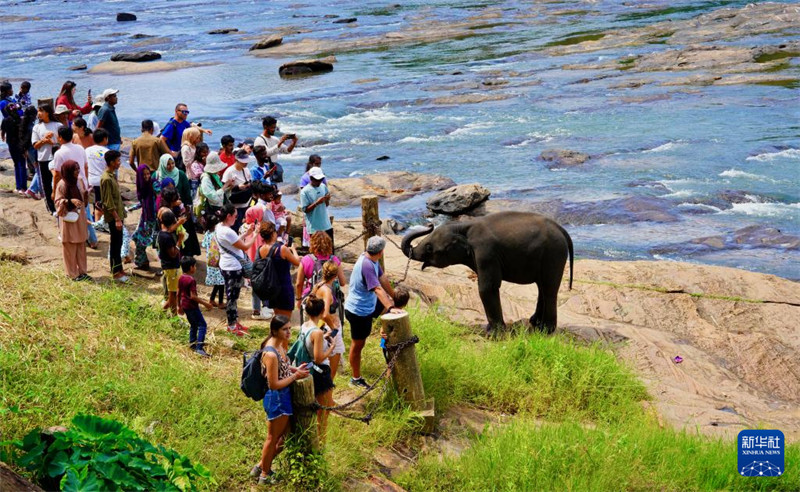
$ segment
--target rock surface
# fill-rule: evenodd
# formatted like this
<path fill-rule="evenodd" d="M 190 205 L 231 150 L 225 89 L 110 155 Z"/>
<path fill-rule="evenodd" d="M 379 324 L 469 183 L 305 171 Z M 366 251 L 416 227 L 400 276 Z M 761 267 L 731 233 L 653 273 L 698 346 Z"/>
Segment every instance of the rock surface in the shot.
<path fill-rule="evenodd" d="M 425 192 L 442 190 L 456 185 L 451 179 L 440 175 L 422 174 L 400 171 L 377 173 L 362 177 L 331 179 L 327 182 L 332 195 L 331 206 L 344 206 L 359 205 L 362 196 L 369 194 L 376 194 L 379 198 L 391 201 L 400 201 Z"/>
<path fill-rule="evenodd" d="M 209 31 L 208 34 L 214 35 L 229 34 L 239 32 L 238 28 L 220 28 L 222 29 L 217 29 Z"/>
<path fill-rule="evenodd" d="M 458 215 L 470 211 L 488 199 L 491 193 L 489 190 L 479 184 L 475 183 L 456 186 L 442 191 L 429 198 L 426 203 L 427 208 L 435 213 L 450 215 Z"/>
<path fill-rule="evenodd" d="M 79 65 L 68 67 L 68 70 L 75 71 L 87 70 L 87 68 L 88 68 L 86 64 L 82 64 L 80 65 Z"/>
<path fill-rule="evenodd" d="M 272 35 L 258 41 L 250 47 L 249 51 L 260 50 L 272 48 L 279 45 L 283 42 L 283 37 L 278 35 Z"/>
<path fill-rule="evenodd" d="M 117 75 L 126 75 L 144 73 L 170 71 L 187 68 L 212 65 L 214 63 L 205 63 L 182 61 L 176 62 L 154 61 L 147 63 L 125 62 L 105 62 L 94 66 L 88 70 L 88 73 L 107 73 Z"/>
<path fill-rule="evenodd" d="M 346 18 L 338 19 L 333 21 L 334 24 L 346 24 L 353 23 L 357 22 L 357 18 L 353 17 L 351 18 Z"/>
<path fill-rule="evenodd" d="M 161 59 L 162 55 L 159 53 L 151 51 L 143 51 L 145 52 L 125 53 L 119 53 L 112 56 L 111 59 L 112 62 L 144 62 L 156 60 Z"/>
<path fill-rule="evenodd" d="M 758 225 L 754 225 L 739 229 L 731 233 L 727 234 L 698 238 L 687 242 L 667 245 L 650 249 L 651 254 L 670 254 L 679 253 L 683 255 L 700 255 L 717 251 L 726 250 L 762 248 L 781 250 L 800 250 L 800 237 L 786 234 L 775 228 Z"/>
<path fill-rule="evenodd" d="M 118 13 L 115 19 L 119 22 L 124 22 L 135 21 L 137 20 L 137 16 L 133 14 L 129 13 Z"/>
<path fill-rule="evenodd" d="M 589 155 L 578 151 L 563 149 L 549 149 L 544 151 L 540 155 L 540 159 L 550 163 L 548 166 L 551 169 L 555 169 L 575 167 L 583 164 L 590 159 Z"/>
<path fill-rule="evenodd" d="M 313 59 L 299 60 L 286 63 L 280 66 L 278 74 L 282 77 L 286 77 L 310 75 L 325 73 L 333 71 L 333 65 L 336 61 L 335 57 L 330 56 L 320 59 Z"/>

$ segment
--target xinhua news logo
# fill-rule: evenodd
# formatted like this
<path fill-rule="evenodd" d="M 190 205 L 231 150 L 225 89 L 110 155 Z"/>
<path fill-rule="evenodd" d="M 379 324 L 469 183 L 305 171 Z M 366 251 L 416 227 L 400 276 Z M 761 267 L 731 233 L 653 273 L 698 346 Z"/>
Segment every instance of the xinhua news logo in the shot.
<path fill-rule="evenodd" d="M 784 434 L 779 430 L 742 430 L 738 436 L 738 470 L 740 475 L 749 477 L 770 476 L 781 476 L 785 470 L 784 450 L 785 446 Z"/>

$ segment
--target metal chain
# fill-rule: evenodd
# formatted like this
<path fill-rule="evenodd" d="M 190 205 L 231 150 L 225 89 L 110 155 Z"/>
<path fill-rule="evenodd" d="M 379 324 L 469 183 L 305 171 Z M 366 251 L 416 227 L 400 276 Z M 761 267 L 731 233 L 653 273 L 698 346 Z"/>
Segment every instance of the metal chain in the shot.
<path fill-rule="evenodd" d="M 396 284 L 400 284 L 404 282 L 406 280 L 410 266 L 411 257 L 410 259 L 410 256 L 407 260 L 407 261 L 402 279 L 396 282 Z M 384 238 L 390 242 L 402 252 L 402 250 L 401 246 L 397 244 L 394 240 L 387 236 Z"/>
<path fill-rule="evenodd" d="M 384 385 L 375 402 L 379 402 L 386 390 L 389 382 L 388 375 L 394 367 L 401 351 L 407 347 L 415 344 L 419 342 L 419 338 L 415 335 L 408 339 L 399 343 L 385 347 L 386 352 L 392 352 L 392 356 L 385 369 L 378 379 L 372 384 L 360 395 L 349 402 L 330 407 L 322 405 L 316 402 L 310 406 L 314 410 L 327 410 L 333 412 L 342 417 L 363 422 L 369 424 L 373 417 L 375 411 L 375 407 L 363 417 L 358 417 L 340 412 L 355 404 L 376 388 L 379 382 L 385 378 Z"/>
<path fill-rule="evenodd" d="M 365 234 L 366 233 L 362 233 L 350 241 L 342 245 L 336 246 L 334 249 L 338 251 L 354 243 L 359 239 L 363 238 Z"/>

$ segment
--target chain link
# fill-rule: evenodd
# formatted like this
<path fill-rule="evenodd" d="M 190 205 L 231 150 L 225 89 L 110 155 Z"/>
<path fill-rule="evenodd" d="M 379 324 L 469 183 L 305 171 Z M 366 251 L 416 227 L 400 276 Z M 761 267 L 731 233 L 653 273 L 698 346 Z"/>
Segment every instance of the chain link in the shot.
<path fill-rule="evenodd" d="M 359 239 L 363 238 L 365 234 L 366 233 L 361 233 L 361 234 L 357 236 L 353 239 L 342 245 L 336 246 L 334 250 L 339 251 L 350 245 L 354 243 Z"/>
<path fill-rule="evenodd" d="M 407 261 L 402 279 L 396 282 L 396 284 L 400 284 L 404 282 L 406 280 L 410 266 L 410 264 L 411 258 L 407 258 Z M 387 236 L 384 238 L 390 242 L 402 252 L 402 250 L 401 246 L 397 244 L 394 240 Z"/>

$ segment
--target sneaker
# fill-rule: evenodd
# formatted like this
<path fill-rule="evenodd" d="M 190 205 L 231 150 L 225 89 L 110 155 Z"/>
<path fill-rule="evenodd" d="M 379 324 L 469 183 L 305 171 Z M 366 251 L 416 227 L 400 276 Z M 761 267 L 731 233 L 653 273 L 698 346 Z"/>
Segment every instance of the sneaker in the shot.
<path fill-rule="evenodd" d="M 211 357 L 211 355 L 206 352 L 205 352 L 204 348 L 200 347 L 199 347 L 194 350 L 197 355 L 204 357 Z"/>
<path fill-rule="evenodd" d="M 367 382 L 361 377 L 359 378 L 352 378 L 350 379 L 350 383 L 352 386 L 364 388 L 369 388 L 369 386 Z"/>
<path fill-rule="evenodd" d="M 258 478 L 258 485 L 272 485 L 277 482 L 276 475 L 274 471 L 270 471 L 266 476 L 260 474 Z"/>
<path fill-rule="evenodd" d="M 249 329 L 249 328 L 242 325 L 237 321 L 236 326 L 235 324 L 236 329 L 237 329 L 243 332 L 247 332 Z"/>
<path fill-rule="evenodd" d="M 129 277 L 125 275 L 121 275 L 123 276 L 117 277 L 114 280 L 121 283 L 128 283 L 129 281 Z"/>
<path fill-rule="evenodd" d="M 246 334 L 240 330 L 236 325 L 232 325 L 234 326 L 229 326 L 227 327 L 227 331 L 232 334 L 238 336 L 243 336 Z"/>
<path fill-rule="evenodd" d="M 40 200 L 41 198 L 35 193 L 29 189 L 25 191 L 25 194 L 26 196 L 35 200 Z"/>
<path fill-rule="evenodd" d="M 251 470 L 250 473 L 250 477 L 254 478 L 254 479 L 260 476 L 261 474 L 261 468 L 260 464 L 256 464 Z"/>
<path fill-rule="evenodd" d="M 92 277 L 87 274 L 83 273 L 74 279 L 76 281 L 91 281 L 93 280 Z"/>
<path fill-rule="evenodd" d="M 259 313 L 255 313 L 250 317 L 255 320 L 271 320 L 274 316 L 274 311 L 269 308 L 263 307 Z"/>

